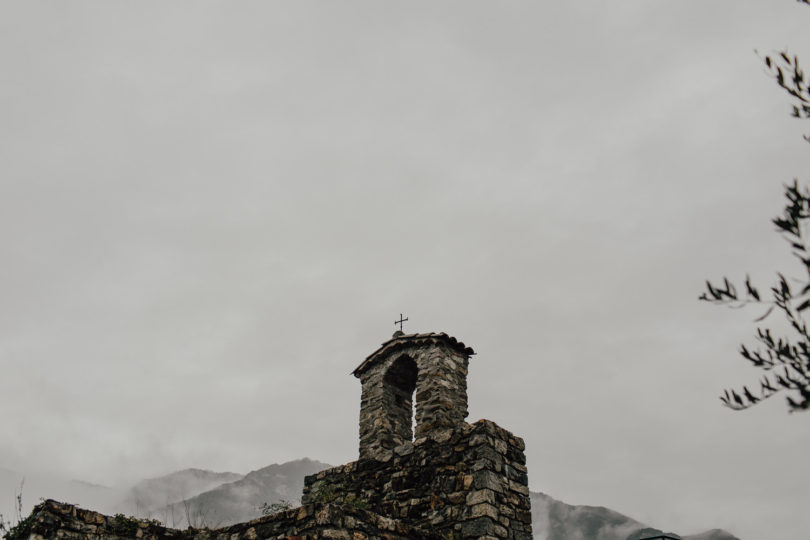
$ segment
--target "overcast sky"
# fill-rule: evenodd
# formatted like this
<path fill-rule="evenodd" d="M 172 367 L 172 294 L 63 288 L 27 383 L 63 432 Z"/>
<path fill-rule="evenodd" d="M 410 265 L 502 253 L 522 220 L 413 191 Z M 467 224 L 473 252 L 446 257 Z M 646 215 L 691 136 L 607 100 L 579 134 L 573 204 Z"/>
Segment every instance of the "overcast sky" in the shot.
<path fill-rule="evenodd" d="M 697 302 L 704 278 L 753 276 L 765 289 L 776 269 L 800 276 L 768 220 L 782 210 L 782 183 L 807 177 L 810 148 L 800 137 L 810 126 L 789 118 L 789 100 L 766 75 L 757 54 L 788 48 L 810 61 L 810 10 L 791 0 L 566 2 L 464 2 L 1 2 L 0 7 L 0 406 L 0 467 L 115 485 L 188 467 L 241 472 L 304 456 L 335 464 L 356 460 L 360 385 L 349 372 L 391 335 L 399 312 L 409 317 L 405 332 L 447 331 L 475 349 L 469 376 L 470 421 L 486 417 L 526 438 L 531 488 L 572 504 L 604 505 L 657 527 L 689 534 L 720 526 L 747 540 L 800 538 L 809 530 L 810 413 L 789 415 L 782 396 L 744 413 L 729 412 L 716 398 L 724 387 L 756 383 L 759 376 L 734 350 L 752 334 L 758 311 L 728 310 Z"/>

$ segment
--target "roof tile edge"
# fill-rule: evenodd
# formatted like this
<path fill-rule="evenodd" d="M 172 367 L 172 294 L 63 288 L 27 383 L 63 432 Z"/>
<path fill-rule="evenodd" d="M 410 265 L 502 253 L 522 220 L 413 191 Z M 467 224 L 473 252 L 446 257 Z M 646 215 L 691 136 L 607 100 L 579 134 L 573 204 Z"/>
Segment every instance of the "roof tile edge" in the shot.
<path fill-rule="evenodd" d="M 438 333 L 432 332 L 430 333 L 418 333 L 412 334 L 396 335 L 384 343 L 375 351 L 368 356 L 352 373 L 357 378 L 377 360 L 384 357 L 400 348 L 407 346 L 420 345 L 430 341 L 434 342 L 441 341 L 448 345 L 451 349 L 469 356 L 475 355 L 474 350 L 459 340 L 443 332 Z"/>

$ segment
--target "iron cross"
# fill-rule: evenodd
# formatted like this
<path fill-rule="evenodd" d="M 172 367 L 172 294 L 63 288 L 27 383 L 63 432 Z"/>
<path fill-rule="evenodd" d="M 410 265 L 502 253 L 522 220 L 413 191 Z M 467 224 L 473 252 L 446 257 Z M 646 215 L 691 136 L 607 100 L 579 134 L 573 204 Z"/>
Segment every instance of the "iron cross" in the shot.
<path fill-rule="evenodd" d="M 400 326 L 400 331 L 404 330 L 403 329 L 403 323 L 406 321 L 408 321 L 408 318 L 403 318 L 403 316 L 404 315 L 400 314 L 400 320 L 394 322 L 395 325 L 399 324 Z"/>

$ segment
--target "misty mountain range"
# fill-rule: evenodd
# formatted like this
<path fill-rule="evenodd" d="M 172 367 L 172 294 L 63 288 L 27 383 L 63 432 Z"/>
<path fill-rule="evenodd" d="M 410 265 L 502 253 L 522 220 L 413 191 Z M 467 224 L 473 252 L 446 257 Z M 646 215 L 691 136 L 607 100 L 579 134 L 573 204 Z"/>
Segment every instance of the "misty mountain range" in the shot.
<path fill-rule="evenodd" d="M 672 532 L 653 528 L 608 508 L 583 505 L 570 505 L 539 492 L 530 492 L 531 497 L 534 538 L 540 540 L 636 540 L 665 532 L 689 540 L 740 540 L 737 537 L 721 529 L 714 529 L 699 534 L 682 536 Z"/>
<path fill-rule="evenodd" d="M 40 498 L 50 498 L 72 503 L 108 514 L 120 513 L 160 520 L 169 527 L 184 528 L 188 525 L 218 527 L 250 520 L 260 515 L 260 504 L 286 500 L 295 505 L 299 503 L 305 476 L 330 467 L 324 463 L 305 458 L 281 464 L 275 464 L 244 474 L 193 469 L 186 469 L 156 478 L 143 480 L 128 488 L 118 489 L 73 480 L 67 481 L 50 478 L 26 477 L 23 487 L 23 512 L 27 514 Z M 581 505 L 569 505 L 546 494 L 531 492 L 534 535 L 535 540 L 636 540 L 661 531 L 607 508 Z M 14 519 L 14 498 L 23 479 L 21 474 L 0 467 L 0 515 Z M 683 536 L 683 540 L 740 540 L 722 529 L 714 529 L 699 534 Z"/>

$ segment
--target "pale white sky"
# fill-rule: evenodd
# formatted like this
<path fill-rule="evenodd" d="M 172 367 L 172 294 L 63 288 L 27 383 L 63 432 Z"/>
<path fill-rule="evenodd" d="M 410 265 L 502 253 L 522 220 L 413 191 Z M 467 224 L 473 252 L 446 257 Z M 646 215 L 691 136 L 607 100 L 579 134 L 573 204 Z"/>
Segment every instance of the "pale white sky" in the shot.
<path fill-rule="evenodd" d="M 623 2 L 100 2 L 0 2 L 0 409 L 5 413 L 0 439 L 0 467 L 115 484 L 191 466 L 241 472 L 304 456 L 336 464 L 356 459 L 360 385 L 349 372 L 392 333 L 399 312 L 409 316 L 406 331 L 447 331 L 477 350 L 469 371 L 470 420 L 487 417 L 526 438 L 531 488 L 571 503 L 604 505 L 656 527 L 687 534 L 722 526 L 745 540 L 798 538 L 809 531 L 810 415 L 788 413 L 781 397 L 745 413 L 727 411 L 716 398 L 724 387 L 755 383 L 760 375 L 734 352 L 752 333 L 757 312 L 719 309 L 696 301 L 704 279 L 750 274 L 765 287 L 776 269 L 787 270 L 791 262 L 768 220 L 782 209 L 782 184 L 806 173 L 810 148 L 800 137 L 810 126 L 789 118 L 789 102 L 765 74 L 755 52 L 789 48 L 810 62 L 810 10 L 790 0 Z"/>

